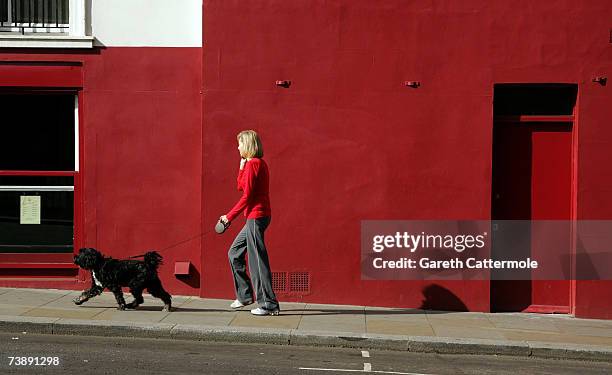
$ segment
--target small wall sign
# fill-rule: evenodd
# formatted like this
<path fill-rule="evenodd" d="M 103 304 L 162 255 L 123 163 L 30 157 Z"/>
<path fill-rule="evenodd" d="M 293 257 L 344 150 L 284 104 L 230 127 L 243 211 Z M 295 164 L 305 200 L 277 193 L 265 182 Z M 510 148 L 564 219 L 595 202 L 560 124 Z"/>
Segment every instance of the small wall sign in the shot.
<path fill-rule="evenodd" d="M 20 196 L 20 224 L 40 224 L 41 212 L 41 196 Z"/>

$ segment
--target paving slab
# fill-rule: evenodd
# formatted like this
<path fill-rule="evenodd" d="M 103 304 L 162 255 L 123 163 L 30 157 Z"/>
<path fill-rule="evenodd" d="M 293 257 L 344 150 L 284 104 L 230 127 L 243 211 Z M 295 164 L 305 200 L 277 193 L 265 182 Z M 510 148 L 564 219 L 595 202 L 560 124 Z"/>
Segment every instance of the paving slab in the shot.
<path fill-rule="evenodd" d="M 208 314 L 204 315 L 200 313 L 188 312 L 172 312 L 158 322 L 163 323 L 175 324 L 194 325 L 219 326 L 229 326 L 231 322 L 234 318 L 236 314 Z"/>
<path fill-rule="evenodd" d="M 128 322 L 157 323 L 164 319 L 170 312 L 166 312 L 160 311 L 162 306 L 161 305 L 157 311 L 148 311 L 140 309 L 138 310 L 128 310 L 106 309 L 102 312 L 94 316 L 91 320 L 94 321 L 105 321 Z"/>
<path fill-rule="evenodd" d="M 299 323 L 298 329 L 310 331 L 320 331 L 324 330 L 335 331 L 352 332 L 365 333 L 366 331 L 365 316 L 356 316 L 352 315 L 348 316 L 323 316 L 315 315 L 317 316 L 304 315 Z"/>
<path fill-rule="evenodd" d="M 545 319 L 531 317 L 509 316 L 498 316 L 491 314 L 488 318 L 492 325 L 497 328 L 518 329 L 523 331 L 525 330 L 544 331 L 560 333 L 561 331 L 557 325 L 550 321 Z"/>
<path fill-rule="evenodd" d="M 386 309 L 366 307 L 365 312 L 366 332 L 374 334 L 409 335 L 426 336 L 435 335 L 424 310 L 412 309 Z"/>
<path fill-rule="evenodd" d="M 405 322 L 399 320 L 395 320 L 371 318 L 368 317 L 366 321 L 366 332 L 376 334 L 406 335 L 411 336 L 435 336 L 435 333 L 433 329 L 428 323 L 420 324 Z"/>
<path fill-rule="evenodd" d="M 463 318 L 455 319 L 447 318 L 441 319 L 436 317 L 432 317 L 428 316 L 428 321 L 434 330 L 439 327 L 441 329 L 448 326 L 459 326 L 467 328 L 478 329 L 496 329 L 495 325 L 485 317 L 479 316 L 472 319 L 467 319 Z"/>
<path fill-rule="evenodd" d="M 365 324 L 365 307 L 361 306 L 322 305 L 318 304 L 307 304 L 304 309 L 302 317 L 298 327 L 299 330 L 316 331 L 322 331 L 329 330 L 333 331 L 350 332 L 365 333 L 366 329 Z"/>
<path fill-rule="evenodd" d="M 365 314 L 365 306 L 339 305 L 310 304 L 309 304 L 306 304 L 304 308 L 303 315 L 322 316 L 344 316 L 357 315 L 361 316 Z"/>
<path fill-rule="evenodd" d="M 40 305 L 41 307 L 56 308 L 78 308 L 86 306 L 89 307 L 94 307 L 92 306 L 100 307 L 109 308 L 117 306 L 114 296 L 110 293 L 104 293 L 101 295 L 93 298 L 89 300 L 82 305 L 78 306 L 72 300 L 77 297 L 81 294 L 81 292 L 75 291 L 71 291 L 66 294 L 58 298 L 51 300 L 44 304 Z"/>
<path fill-rule="evenodd" d="M 567 334 L 583 336 L 589 336 L 606 337 L 612 339 L 612 328 L 598 328 L 587 326 L 569 326 L 565 327 L 558 328 L 563 334 Z"/>
<path fill-rule="evenodd" d="M 13 315 L 17 316 L 22 314 L 32 309 L 34 307 L 30 306 L 22 306 L 6 304 L 0 304 L 0 315 L 9 315 L 13 316 Z"/>
<path fill-rule="evenodd" d="M 394 321 L 398 321 L 418 323 L 427 323 L 428 319 L 426 314 L 423 310 L 411 309 L 385 309 L 369 307 L 365 307 L 365 314 L 368 319 L 374 319 L 374 318 Z"/>
<path fill-rule="evenodd" d="M 437 337 L 469 338 L 480 339 L 503 340 L 505 339 L 504 335 L 497 330 L 493 329 L 483 328 L 477 329 L 473 329 L 473 327 L 457 326 L 452 325 L 448 324 L 449 325 L 433 325 L 433 329 Z"/>
<path fill-rule="evenodd" d="M 53 308 L 39 307 L 27 311 L 27 312 L 20 314 L 21 316 L 44 317 L 54 317 L 76 319 L 89 319 L 101 313 L 104 310 L 90 309 L 69 309 Z"/>
<path fill-rule="evenodd" d="M 1 302 L 4 304 L 10 304 L 20 306 L 32 306 L 34 307 L 43 305 L 60 298 L 70 292 L 68 291 L 45 290 L 25 289 L 27 290 L 14 289 L 1 295 Z"/>
<path fill-rule="evenodd" d="M 232 301 L 228 300 L 212 299 L 206 299 L 192 298 L 179 305 L 173 306 L 175 307 L 174 311 L 188 312 L 207 313 L 225 313 L 234 311 L 238 311 L 231 308 L 230 305 Z M 243 309 L 252 308 L 257 306 L 255 305 L 250 305 L 242 308 Z"/>
<path fill-rule="evenodd" d="M 301 316 L 297 315 L 289 315 L 267 316 L 256 316 L 252 314 L 248 311 L 241 311 L 236 314 L 230 325 L 233 326 L 251 327 L 272 328 L 297 329 L 301 319 Z"/>
<path fill-rule="evenodd" d="M 612 320 L 608 321 L 608 320 L 579 319 L 577 319 L 569 316 L 561 318 L 552 316 L 550 319 L 550 323 L 561 329 L 568 327 L 585 327 L 607 329 L 612 329 Z"/>

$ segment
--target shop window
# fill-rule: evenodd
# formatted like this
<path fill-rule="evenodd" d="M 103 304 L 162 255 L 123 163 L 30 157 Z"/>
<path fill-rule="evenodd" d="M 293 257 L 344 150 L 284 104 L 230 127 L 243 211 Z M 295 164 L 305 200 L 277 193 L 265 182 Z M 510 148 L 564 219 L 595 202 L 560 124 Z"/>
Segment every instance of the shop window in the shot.
<path fill-rule="evenodd" d="M 2 133 L 0 140 L 0 253 L 72 253 L 74 240 L 75 184 L 78 168 L 77 142 L 78 138 L 77 109 L 76 94 L 0 94 L 0 112 L 3 119 L 1 127 Z"/>

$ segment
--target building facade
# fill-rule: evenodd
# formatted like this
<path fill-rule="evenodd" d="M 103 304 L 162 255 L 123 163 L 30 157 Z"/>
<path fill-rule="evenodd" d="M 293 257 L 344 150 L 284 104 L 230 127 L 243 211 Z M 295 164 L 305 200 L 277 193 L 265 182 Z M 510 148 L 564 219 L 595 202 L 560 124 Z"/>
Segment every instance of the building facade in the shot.
<path fill-rule="evenodd" d="M 3 133 L 0 142 L 0 286 L 83 289 L 88 277 L 71 264 L 74 249 L 93 246 L 118 259 L 156 249 L 165 257 L 160 276 L 171 293 L 229 299 L 235 297 L 226 252 L 243 219 L 223 235 L 216 235 L 211 227 L 240 197 L 233 187 L 239 162 L 235 136 L 241 129 L 255 128 L 261 133 L 271 174 L 272 223 L 266 237 L 280 301 L 291 301 L 477 311 L 525 311 L 571 313 L 581 317 L 612 318 L 612 282 L 603 280 L 565 280 L 535 284 L 487 281 L 414 281 L 362 280 L 360 270 L 360 226 L 362 220 L 606 220 L 612 217 L 612 174 L 607 166 L 612 157 L 612 93 L 606 79 L 612 67 L 612 9 L 607 1 L 406 1 L 400 0 L 228 1 L 96 0 L 0 1 L 0 103 Z"/>

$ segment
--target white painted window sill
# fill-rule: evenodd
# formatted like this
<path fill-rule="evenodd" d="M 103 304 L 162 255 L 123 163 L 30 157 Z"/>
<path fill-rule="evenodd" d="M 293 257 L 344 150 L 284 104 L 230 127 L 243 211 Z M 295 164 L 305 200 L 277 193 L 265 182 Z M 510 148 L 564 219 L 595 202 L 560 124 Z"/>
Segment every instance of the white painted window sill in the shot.
<path fill-rule="evenodd" d="M 94 37 L 90 36 L 74 36 L 59 34 L 28 34 L 24 35 L 18 34 L 0 34 L 0 48 L 93 48 Z"/>

